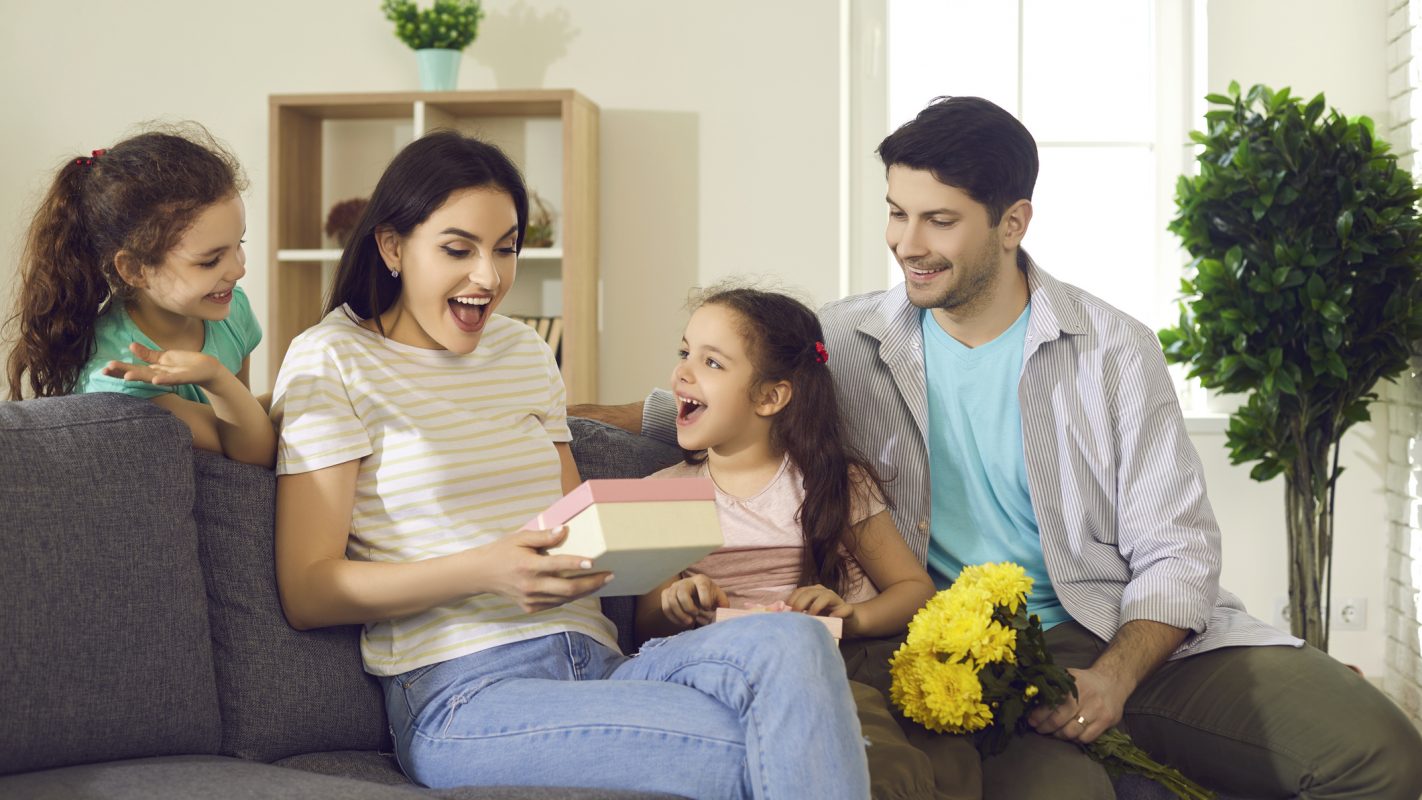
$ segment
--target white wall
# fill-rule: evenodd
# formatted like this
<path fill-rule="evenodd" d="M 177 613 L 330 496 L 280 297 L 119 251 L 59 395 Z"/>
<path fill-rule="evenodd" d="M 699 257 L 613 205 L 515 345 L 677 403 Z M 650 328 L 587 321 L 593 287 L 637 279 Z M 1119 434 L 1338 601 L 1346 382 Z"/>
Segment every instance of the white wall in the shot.
<path fill-rule="evenodd" d="M 1233 79 L 1244 89 L 1259 82 L 1277 89 L 1286 86 L 1305 98 L 1324 91 L 1329 104 L 1350 115 L 1365 114 L 1374 118 L 1383 130 L 1388 120 L 1385 49 L 1389 0 L 1210 0 L 1208 7 L 1208 90 L 1222 93 Z M 1345 436 L 1341 464 L 1345 470 L 1337 497 L 1333 579 L 1333 598 L 1364 597 L 1368 602 L 1367 629 L 1361 632 L 1333 631 L 1330 652 L 1376 679 L 1383 674 L 1386 555 L 1388 523 L 1384 494 L 1388 423 L 1386 406 L 1373 405 L 1374 422 L 1356 428 Z M 1224 542 L 1223 585 L 1240 595 L 1254 614 L 1272 623 L 1275 600 L 1287 594 L 1283 485 L 1281 478 L 1262 485 L 1247 478 L 1250 465 L 1230 466 L 1223 431 L 1191 435 L 1203 460 L 1212 503 L 1220 520 Z"/>
<path fill-rule="evenodd" d="M 834 297 L 838 287 L 838 4 L 821 0 L 730 0 L 714 4 L 581 0 L 488 0 L 482 34 L 462 60 L 459 88 L 575 88 L 602 108 L 601 262 L 608 310 L 601 348 L 603 399 L 631 400 L 667 380 L 688 287 L 732 273 L 775 272 L 818 303 Z M 24 224 L 58 163 L 120 139 L 139 121 L 158 118 L 199 120 L 233 148 L 253 180 L 247 196 L 249 273 L 244 282 L 260 320 L 267 322 L 267 95 L 274 93 L 409 90 L 417 87 L 413 54 L 397 41 L 374 0 L 242 0 L 142 0 L 71 5 L 9 0 L 0 32 L 0 154 L 0 302 L 8 314 Z M 267 348 L 253 354 L 253 389 L 266 390 Z"/>

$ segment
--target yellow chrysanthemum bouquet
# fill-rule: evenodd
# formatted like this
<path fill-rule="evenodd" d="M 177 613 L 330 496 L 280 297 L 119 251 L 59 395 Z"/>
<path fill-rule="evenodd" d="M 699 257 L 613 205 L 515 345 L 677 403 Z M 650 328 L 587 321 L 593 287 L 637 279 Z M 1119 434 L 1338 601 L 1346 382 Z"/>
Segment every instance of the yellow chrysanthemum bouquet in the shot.
<path fill-rule="evenodd" d="M 1000 753 L 1015 734 L 1031 731 L 1026 715 L 1037 705 L 1056 706 L 1077 688 L 1068 670 L 1053 664 L 1038 617 L 1028 614 L 1025 600 L 1033 582 L 1021 566 L 1009 562 L 966 567 L 951 587 L 935 595 L 911 620 L 906 643 L 891 657 L 891 700 L 911 719 L 938 733 L 971 734 L 984 757 Z M 1083 749 L 1113 776 L 1128 773 L 1140 774 L 1161 784 L 1182 798 L 1213 798 L 1213 794 L 1171 768 L 1154 761 L 1120 730 L 1112 728 Z"/>

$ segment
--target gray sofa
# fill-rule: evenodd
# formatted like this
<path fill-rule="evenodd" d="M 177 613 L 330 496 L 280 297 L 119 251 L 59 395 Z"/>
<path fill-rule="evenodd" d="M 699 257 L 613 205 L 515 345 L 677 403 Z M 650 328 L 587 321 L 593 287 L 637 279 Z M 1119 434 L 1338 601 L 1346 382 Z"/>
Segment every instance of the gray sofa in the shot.
<path fill-rule="evenodd" d="M 187 427 L 149 402 L 112 394 L 0 403 L 0 623 L 5 659 L 0 672 L 0 798 L 372 798 L 633 798 L 653 795 L 570 788 L 486 787 L 428 790 L 410 784 L 393 760 L 379 687 L 361 668 L 356 627 L 299 632 L 285 625 L 273 574 L 273 473 L 192 449 Z M 573 420 L 574 452 L 585 478 L 640 476 L 679 458 L 678 450 L 586 420 Z M 603 608 L 618 624 L 625 650 L 631 647 L 631 599 L 610 598 Z M 1157 795 L 1135 783 L 1120 796 L 1143 798 Z"/>
<path fill-rule="evenodd" d="M 297 632 L 285 624 L 276 592 L 272 548 L 275 479 L 272 472 L 192 449 L 186 426 L 151 403 L 110 393 L 0 404 L 0 637 L 0 798 L 409 798 L 634 798 L 654 795 L 596 790 L 468 787 L 434 792 L 413 786 L 394 763 L 379 685 L 361 669 L 356 627 Z M 628 462 L 656 465 L 677 459 L 677 451 L 634 436 L 615 451 L 584 435 L 577 453 L 588 476 L 624 475 Z M 613 597 L 604 604 L 630 645 L 631 600 Z"/>

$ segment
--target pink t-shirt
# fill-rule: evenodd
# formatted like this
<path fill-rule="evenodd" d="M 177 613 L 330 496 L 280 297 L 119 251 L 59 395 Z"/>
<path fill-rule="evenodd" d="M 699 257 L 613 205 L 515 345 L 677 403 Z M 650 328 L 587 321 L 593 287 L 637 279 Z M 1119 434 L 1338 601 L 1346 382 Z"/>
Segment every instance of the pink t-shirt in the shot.
<path fill-rule="evenodd" d="M 758 493 L 750 497 L 736 497 L 716 488 L 716 504 L 725 545 L 688 568 L 682 576 L 705 574 L 726 592 L 733 608 L 761 607 L 785 600 L 799 585 L 804 537 L 796 516 L 805 495 L 802 476 L 787 457 L 770 483 Z M 859 603 L 876 596 L 878 591 L 851 555 L 845 553 L 849 589 L 844 596 L 847 602 Z M 850 520 L 854 525 L 886 509 L 876 493 L 857 488 L 851 501 Z M 681 463 L 655 473 L 652 478 L 709 477 L 708 464 L 692 465 Z"/>

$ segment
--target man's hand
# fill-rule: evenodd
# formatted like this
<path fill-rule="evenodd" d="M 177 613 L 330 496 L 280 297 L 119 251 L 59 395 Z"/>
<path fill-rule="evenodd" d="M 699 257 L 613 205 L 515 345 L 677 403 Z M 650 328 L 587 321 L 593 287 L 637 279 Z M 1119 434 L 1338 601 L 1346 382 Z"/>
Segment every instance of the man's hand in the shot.
<path fill-rule="evenodd" d="M 1089 669 L 1068 669 L 1077 682 L 1077 696 L 1067 698 L 1056 708 L 1038 707 L 1029 714 L 1028 721 L 1038 733 L 1088 745 L 1123 718 L 1125 703 L 1140 682 L 1157 670 L 1183 641 L 1189 631 L 1150 620 L 1132 620 L 1121 626 L 1111 641 Z"/>
<path fill-rule="evenodd" d="M 642 423 L 643 401 L 621 405 L 609 405 L 583 404 L 570 406 L 567 410 L 568 415 L 604 422 L 635 434 L 641 434 Z"/>
<path fill-rule="evenodd" d="M 1077 697 L 1069 696 L 1056 708 L 1037 707 L 1027 718 L 1038 733 L 1088 745 L 1122 719 L 1125 702 L 1130 692 L 1120 692 L 1121 683 L 1112 681 L 1103 675 L 1090 669 L 1082 670 L 1069 668 L 1068 672 L 1076 679 Z"/>

